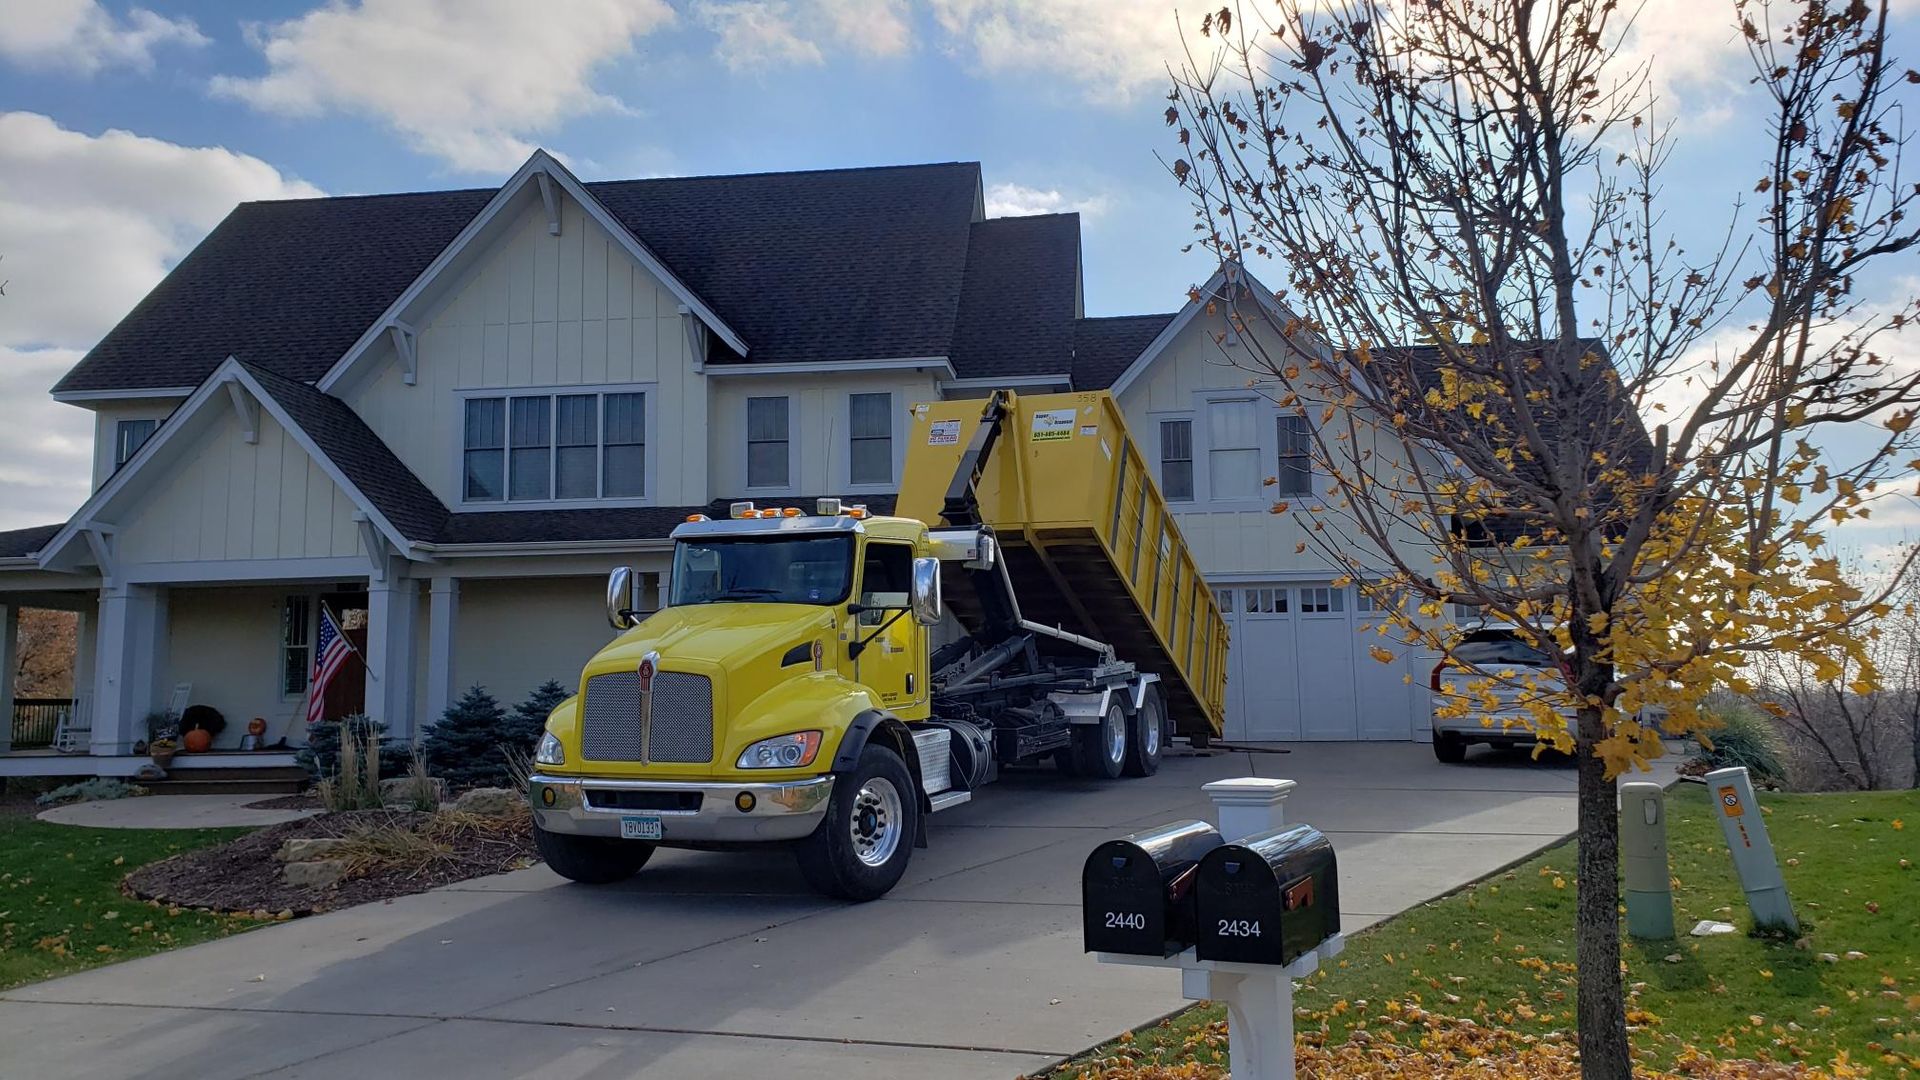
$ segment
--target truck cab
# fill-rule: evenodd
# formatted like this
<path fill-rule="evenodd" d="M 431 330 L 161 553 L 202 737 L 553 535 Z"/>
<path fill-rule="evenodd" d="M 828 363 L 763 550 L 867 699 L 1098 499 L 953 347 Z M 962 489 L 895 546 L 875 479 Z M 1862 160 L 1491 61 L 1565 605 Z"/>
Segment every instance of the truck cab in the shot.
<path fill-rule="evenodd" d="M 926 524 L 824 501 L 810 512 L 739 504 L 730 520 L 691 519 L 677 528 L 667 605 L 644 621 L 634 621 L 630 573 L 615 571 L 609 586 L 609 618 L 623 632 L 584 667 L 580 691 L 551 714 L 530 789 L 542 852 L 558 872 L 577 880 L 615 880 L 638 870 L 656 846 L 718 847 L 763 842 L 802 842 L 801 862 L 814 886 L 836 895 L 859 895 L 897 882 L 929 802 L 910 726 L 929 718 L 928 631 L 941 617 L 938 567 Z M 832 815 L 842 826 L 827 837 L 820 825 Z"/>

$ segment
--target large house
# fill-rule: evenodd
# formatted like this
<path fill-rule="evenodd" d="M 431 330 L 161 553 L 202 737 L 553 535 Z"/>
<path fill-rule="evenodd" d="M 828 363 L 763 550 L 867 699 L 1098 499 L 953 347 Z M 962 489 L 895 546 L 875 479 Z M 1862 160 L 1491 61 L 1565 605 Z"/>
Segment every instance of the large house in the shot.
<path fill-rule="evenodd" d="M 1426 700 L 1409 661 L 1375 664 L 1356 634 L 1365 601 L 1313 556 L 1295 554 L 1299 525 L 1271 513 L 1270 475 L 1296 500 L 1316 493 L 1299 418 L 1279 411 L 1233 363 L 1220 295 L 1251 283 L 1223 270 L 1175 314 L 1084 318 L 1078 216 L 986 217 L 977 163 L 589 183 L 539 152 L 499 188 L 242 204 L 52 389 L 55 398 L 95 412 L 94 492 L 68 522 L 0 534 L 1 653 L 22 605 L 74 609 L 82 618 L 73 722 L 91 758 L 64 771 L 131 772 L 147 714 L 182 699 L 221 710 L 230 747 L 252 717 L 299 745 L 320 613 L 334 612 L 358 652 L 326 701 L 330 716 L 362 709 L 400 735 L 419 731 L 473 683 L 511 702 L 545 679 L 568 681 L 609 634 L 600 612 L 606 570 L 633 564 L 658 603 L 675 523 L 742 498 L 794 503 L 834 494 L 886 508 L 898 484 L 912 403 L 988 392 L 1111 389 L 1148 454 L 1232 625 L 1229 736 L 1252 739 L 1405 739 L 1425 735 Z M 0 775 L 49 769 L 17 755 L 0 757 Z"/>

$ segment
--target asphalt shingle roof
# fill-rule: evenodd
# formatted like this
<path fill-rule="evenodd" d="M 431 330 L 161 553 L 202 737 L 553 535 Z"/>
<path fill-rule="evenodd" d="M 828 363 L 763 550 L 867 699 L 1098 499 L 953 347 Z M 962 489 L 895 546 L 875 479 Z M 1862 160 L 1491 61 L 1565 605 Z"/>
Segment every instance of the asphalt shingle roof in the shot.
<path fill-rule="evenodd" d="M 17 558 L 35 554 L 64 527 L 65 522 L 0 532 L 0 558 Z"/>
<path fill-rule="evenodd" d="M 1076 390 L 1106 389 L 1112 385 L 1176 316 L 1172 313 L 1080 319 L 1074 326 L 1073 384 Z"/>
<path fill-rule="evenodd" d="M 957 375 L 964 378 L 1041 374 L 1068 374 L 1072 366 L 1073 322 L 1079 312 L 1080 233 L 1077 213 L 983 220 L 971 226 L 965 275 L 950 356 Z"/>

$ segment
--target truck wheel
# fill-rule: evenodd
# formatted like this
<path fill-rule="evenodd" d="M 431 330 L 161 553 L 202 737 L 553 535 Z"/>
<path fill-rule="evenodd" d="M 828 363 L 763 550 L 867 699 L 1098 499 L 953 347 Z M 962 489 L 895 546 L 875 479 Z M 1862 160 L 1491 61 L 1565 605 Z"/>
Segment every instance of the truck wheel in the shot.
<path fill-rule="evenodd" d="M 1433 743 L 1433 750 L 1438 762 L 1449 764 L 1459 764 L 1464 762 L 1468 744 L 1458 735 L 1436 734 Z"/>
<path fill-rule="evenodd" d="M 1157 687 L 1149 686 L 1144 693 L 1141 704 L 1128 725 L 1128 741 L 1124 771 L 1130 777 L 1152 776 L 1159 769 L 1165 737 L 1166 720 L 1164 705 Z"/>
<path fill-rule="evenodd" d="M 810 887 L 830 897 L 861 902 L 873 900 L 887 893 L 904 875 L 918 828 L 919 805 L 911 774 L 898 755 L 881 746 L 869 744 L 862 752 L 855 769 L 838 775 L 826 818 L 797 849 L 797 862 Z"/>
<path fill-rule="evenodd" d="M 1072 747 L 1076 774 L 1082 777 L 1112 779 L 1120 777 L 1127 762 L 1129 725 L 1124 709 L 1116 702 L 1111 704 L 1100 723 L 1075 725 L 1072 729 Z"/>
<path fill-rule="evenodd" d="M 536 826 L 533 831 L 535 846 L 548 866 L 563 877 L 584 884 L 610 884 L 630 878 L 644 866 L 655 850 L 655 845 L 649 842 L 551 833 Z"/>

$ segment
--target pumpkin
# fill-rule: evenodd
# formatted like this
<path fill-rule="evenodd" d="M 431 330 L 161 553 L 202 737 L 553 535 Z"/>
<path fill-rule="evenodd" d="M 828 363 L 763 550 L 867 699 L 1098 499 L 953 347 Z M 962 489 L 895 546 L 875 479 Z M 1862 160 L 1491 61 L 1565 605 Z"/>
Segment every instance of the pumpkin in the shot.
<path fill-rule="evenodd" d="M 256 736 L 264 736 L 266 729 L 266 721 L 262 718 L 256 717 L 249 721 L 247 728 L 248 734 Z"/>
<path fill-rule="evenodd" d="M 183 738 L 184 749 L 192 753 L 200 753 L 208 751 L 211 747 L 212 735 L 205 730 L 197 728 L 186 732 Z"/>

